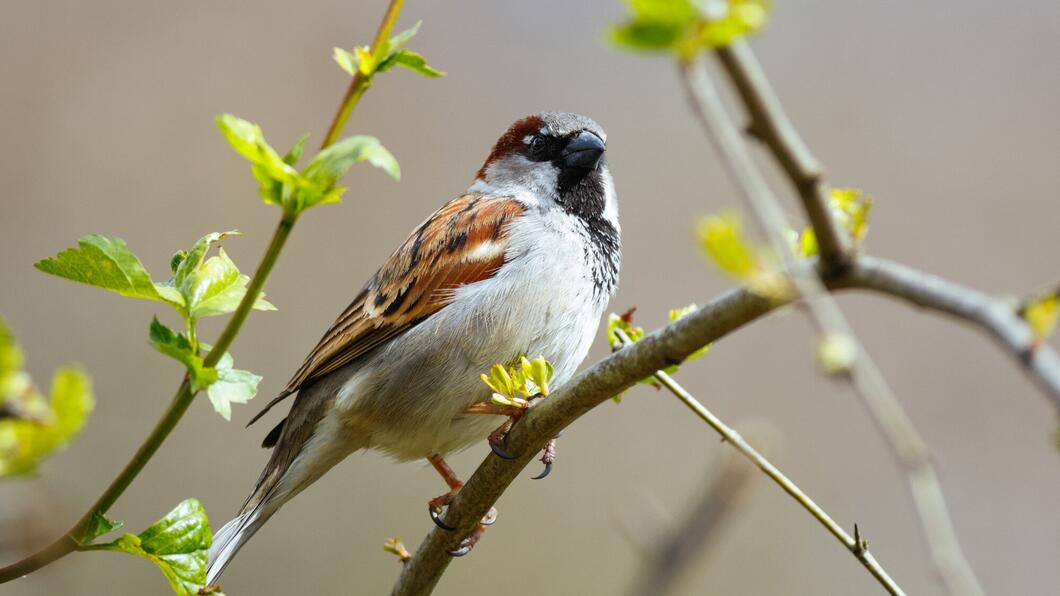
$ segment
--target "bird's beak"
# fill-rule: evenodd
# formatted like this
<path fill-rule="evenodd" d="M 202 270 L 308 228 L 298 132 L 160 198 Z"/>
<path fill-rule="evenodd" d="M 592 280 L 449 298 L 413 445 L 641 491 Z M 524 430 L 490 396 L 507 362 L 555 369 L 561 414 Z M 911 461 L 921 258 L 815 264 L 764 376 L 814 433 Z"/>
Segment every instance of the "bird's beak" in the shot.
<path fill-rule="evenodd" d="M 604 141 L 594 133 L 587 131 L 582 131 L 565 146 L 561 153 L 562 160 L 565 168 L 594 169 L 605 151 L 606 147 Z"/>

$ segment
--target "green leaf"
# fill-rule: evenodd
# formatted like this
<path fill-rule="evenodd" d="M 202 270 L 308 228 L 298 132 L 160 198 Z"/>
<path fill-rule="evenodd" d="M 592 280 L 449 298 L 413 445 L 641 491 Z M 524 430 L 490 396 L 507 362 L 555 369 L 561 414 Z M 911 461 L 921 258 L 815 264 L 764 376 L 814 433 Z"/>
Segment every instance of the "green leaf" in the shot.
<path fill-rule="evenodd" d="M 208 396 L 216 412 L 226 420 L 230 420 L 232 403 L 246 403 L 256 395 L 258 385 L 263 377 L 247 371 L 232 368 L 234 363 L 232 356 L 226 352 L 219 361 L 216 367 L 217 373 L 217 379 L 207 390 Z"/>
<path fill-rule="evenodd" d="M 396 34 L 388 39 L 381 53 L 385 55 L 390 55 L 398 51 L 406 45 L 417 33 L 423 21 L 418 21 L 415 25 Z"/>
<path fill-rule="evenodd" d="M 402 49 L 390 56 L 380 64 L 377 70 L 379 72 L 385 72 L 396 66 L 400 66 L 408 69 L 430 78 L 437 78 L 445 75 L 445 73 L 435 69 L 428 65 L 425 57 L 418 53 L 406 49 Z"/>
<path fill-rule="evenodd" d="M 287 164 L 293 167 L 303 155 L 306 141 L 310 137 L 307 132 L 300 137 L 287 153 L 283 156 L 282 160 Z"/>
<path fill-rule="evenodd" d="M 173 277 L 164 284 L 156 284 L 158 291 L 167 295 L 180 306 L 181 314 L 193 321 L 206 317 L 226 314 L 235 310 L 245 294 L 250 278 L 242 274 L 223 249 L 219 249 L 219 254 L 206 259 L 207 252 L 225 238 L 240 232 L 234 231 L 208 234 L 199 240 L 178 264 Z M 276 310 L 273 305 L 264 300 L 264 294 L 260 294 L 253 308 L 260 310 Z"/>
<path fill-rule="evenodd" d="M 738 279 L 749 279 L 760 268 L 755 251 L 744 238 L 741 221 L 738 215 L 732 211 L 720 215 L 707 217 L 702 220 L 698 228 L 698 233 L 702 246 L 717 266 L 725 272 Z"/>
<path fill-rule="evenodd" d="M 766 23 L 771 6 L 769 0 L 658 0 L 632 0 L 628 2 L 631 18 L 627 22 L 612 28 L 610 32 L 611 40 L 617 45 L 639 51 L 671 50 L 686 58 L 705 48 L 712 49 L 727 45 L 736 39 L 760 30 Z"/>
<path fill-rule="evenodd" d="M 369 136 L 353 136 L 344 139 L 324 149 L 307 165 L 302 175 L 318 188 L 327 191 L 334 189 L 338 181 L 354 163 L 366 161 L 382 169 L 396 179 L 400 179 L 400 168 L 395 158 L 376 138 Z M 305 208 L 324 202 L 326 196 L 306 197 Z"/>
<path fill-rule="evenodd" d="M 99 235 L 88 235 L 79 239 L 79 247 L 65 250 L 54 257 L 46 258 L 34 264 L 37 269 L 56 276 L 115 292 L 126 297 L 138 298 L 161 301 L 165 300 L 157 291 L 149 275 L 138 258 L 127 247 L 121 238 L 109 238 Z"/>
<path fill-rule="evenodd" d="M 174 331 L 160 322 L 157 318 L 153 318 L 149 332 L 149 342 L 155 349 L 185 365 L 194 391 L 199 391 L 210 386 L 218 379 L 218 372 L 216 368 L 204 367 L 202 358 L 187 337 Z"/>
<path fill-rule="evenodd" d="M 212 535 L 207 517 L 200 502 L 193 498 L 184 501 L 164 517 L 138 535 L 126 534 L 111 543 L 90 546 L 95 550 L 106 550 L 122 552 L 149 560 L 159 567 L 175 593 L 184 596 L 195 596 L 205 587 L 208 550 L 212 542 Z"/>
<path fill-rule="evenodd" d="M 40 461 L 46 457 L 65 448 L 68 443 L 83 427 L 88 415 L 95 405 L 90 380 L 79 368 L 69 366 L 58 369 L 53 377 L 51 395 L 47 404 L 33 385 L 27 383 L 24 392 L 18 397 L 25 402 L 19 406 L 26 411 L 35 413 L 31 417 L 0 419 L 0 477 L 31 474 L 35 472 Z M 11 396 L 5 396 L 5 405 Z"/>
<path fill-rule="evenodd" d="M 336 47 L 333 50 L 333 58 L 340 68 L 352 76 L 358 72 L 360 61 L 356 55 L 342 48 Z"/>
<path fill-rule="evenodd" d="M 24 357 L 20 347 L 17 343 L 13 334 L 8 327 L 4 319 L 0 316 L 0 379 L 18 371 L 23 367 L 24 361 Z M 0 394 L 0 401 L 4 398 L 6 394 Z"/>
<path fill-rule="evenodd" d="M 229 114 L 222 114 L 216 118 L 216 122 L 224 137 L 235 150 L 252 164 L 252 172 L 259 183 L 259 194 L 266 204 L 284 204 L 284 187 L 299 184 L 299 176 L 296 170 L 283 160 L 266 141 L 259 126 Z"/>
<path fill-rule="evenodd" d="M 771 3 L 767 0 L 706 0 L 700 3 L 700 8 L 704 21 L 699 32 L 699 41 L 705 48 L 715 48 L 727 46 L 735 40 L 756 32 L 765 26 L 771 9 Z"/>
<path fill-rule="evenodd" d="M 99 512 L 93 512 L 89 522 L 81 537 L 76 539 L 78 543 L 83 546 L 88 544 L 97 538 L 120 528 L 124 525 L 122 522 L 110 519 L 105 515 Z"/>

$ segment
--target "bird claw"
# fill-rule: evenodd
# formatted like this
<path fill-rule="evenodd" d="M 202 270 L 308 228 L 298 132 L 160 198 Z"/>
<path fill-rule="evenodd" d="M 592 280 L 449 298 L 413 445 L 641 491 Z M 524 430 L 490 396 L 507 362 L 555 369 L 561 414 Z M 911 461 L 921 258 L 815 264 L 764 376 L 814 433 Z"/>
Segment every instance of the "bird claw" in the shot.
<path fill-rule="evenodd" d="M 546 442 L 543 449 L 543 454 L 540 460 L 545 466 L 543 471 L 531 479 L 538 480 L 543 479 L 551 473 L 555 459 L 556 453 L 556 442 L 558 436 Z"/>
<path fill-rule="evenodd" d="M 514 455 L 507 451 L 499 445 L 499 441 L 495 441 L 491 439 L 488 443 L 492 452 L 499 457 L 505 460 L 509 460 L 509 461 L 517 459 L 518 456 Z"/>
<path fill-rule="evenodd" d="M 449 552 L 448 554 L 453 557 L 462 557 L 470 553 L 473 547 L 469 544 L 465 544 L 467 540 L 461 542 L 461 546 L 458 548 Z"/>
<path fill-rule="evenodd" d="M 432 520 L 435 525 L 440 528 L 447 531 L 454 531 L 456 528 L 450 526 L 443 521 L 441 516 L 446 507 L 442 507 L 437 509 L 429 505 L 429 513 Z"/>
<path fill-rule="evenodd" d="M 461 541 L 456 549 L 449 551 L 450 556 L 457 557 L 462 557 L 470 553 L 485 531 L 487 524 L 479 523 L 467 538 Z M 490 510 L 495 519 L 496 511 Z M 487 514 L 487 518 L 491 515 Z"/>
<path fill-rule="evenodd" d="M 486 526 L 492 526 L 497 520 L 498 516 L 498 512 L 495 507 L 491 507 L 491 508 L 483 518 L 480 522 L 481 525 Z"/>

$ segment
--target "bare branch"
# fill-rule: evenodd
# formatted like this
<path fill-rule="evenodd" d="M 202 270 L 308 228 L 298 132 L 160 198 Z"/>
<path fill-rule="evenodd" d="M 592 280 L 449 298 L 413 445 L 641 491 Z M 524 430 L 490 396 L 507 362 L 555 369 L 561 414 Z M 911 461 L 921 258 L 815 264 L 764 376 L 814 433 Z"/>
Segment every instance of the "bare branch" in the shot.
<path fill-rule="evenodd" d="M 666 373 L 658 370 L 653 376 L 659 383 L 680 399 L 685 405 L 710 426 L 728 443 L 750 460 L 794 499 L 816 519 L 852 553 L 891 595 L 904 595 L 905 593 L 868 551 L 867 543 L 859 537 L 852 537 L 791 480 L 756 450 L 735 430 L 727 425 L 705 407 Z M 634 344 L 621 330 L 616 330 L 616 334 L 620 337 L 627 347 Z M 646 594 L 657 593 L 651 590 L 640 592 Z M 654 587 L 650 583 L 644 587 Z"/>
<path fill-rule="evenodd" d="M 829 213 L 830 191 L 822 166 L 803 141 L 786 115 L 765 74 L 745 42 L 738 40 L 729 46 L 719 49 L 716 53 L 738 92 L 751 118 L 748 132 L 768 146 L 796 190 L 816 235 L 822 260 L 828 270 L 841 269 L 849 262 L 851 242 L 848 234 Z"/>
<path fill-rule="evenodd" d="M 941 486 L 924 441 L 867 352 L 860 344 L 845 317 L 815 272 L 800 265 L 786 242 L 787 223 L 781 207 L 752 161 L 739 129 L 729 116 L 713 83 L 698 60 L 681 62 L 682 78 L 694 113 L 716 146 L 730 174 L 766 235 L 776 254 L 781 257 L 806 310 L 822 336 L 845 336 L 856 348 L 856 356 L 848 377 L 905 473 L 926 542 L 945 586 L 952 595 L 985 595 L 962 551 L 946 505 Z M 762 120 L 755 122 L 759 133 L 775 142 L 783 163 L 784 157 L 806 153 L 800 142 L 796 148 L 785 144 L 799 139 L 783 115 L 767 111 L 771 107 L 763 103 L 748 107 Z M 802 195 L 809 217 L 818 219 L 827 229 L 837 225 L 831 215 L 827 196 L 822 199 L 816 192 Z M 738 74 L 751 85 L 766 82 L 760 70 L 756 71 L 757 79 L 739 69 Z M 752 88 L 749 94 L 755 98 L 771 96 L 766 90 Z M 814 187 L 826 190 L 819 171 L 813 180 Z M 825 274 L 837 268 L 821 261 Z M 794 184 L 801 189 L 804 181 L 793 177 Z M 741 53 L 750 56 L 750 49 L 741 45 Z M 784 131 L 784 137 L 769 132 Z M 735 67 L 740 68 L 743 62 L 735 62 Z"/>
<path fill-rule="evenodd" d="M 1050 345 L 1037 343 L 1031 330 L 1024 320 L 1017 316 L 1015 307 L 1002 299 L 993 298 L 978 291 L 892 261 L 861 255 L 850 269 L 830 283 L 837 288 L 860 288 L 896 297 L 918 306 L 946 314 L 976 325 L 994 338 L 1024 369 L 1056 407 L 1060 410 L 1060 357 Z"/>

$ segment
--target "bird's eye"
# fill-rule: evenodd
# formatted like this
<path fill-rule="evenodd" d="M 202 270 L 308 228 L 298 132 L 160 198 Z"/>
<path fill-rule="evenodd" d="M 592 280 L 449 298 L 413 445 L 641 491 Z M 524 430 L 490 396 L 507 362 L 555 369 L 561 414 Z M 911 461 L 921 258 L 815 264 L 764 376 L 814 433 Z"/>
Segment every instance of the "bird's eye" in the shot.
<path fill-rule="evenodd" d="M 531 156 L 535 158 L 544 158 L 547 148 L 547 143 L 544 137 L 540 135 L 534 135 L 529 142 L 529 151 Z"/>

